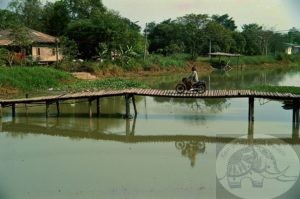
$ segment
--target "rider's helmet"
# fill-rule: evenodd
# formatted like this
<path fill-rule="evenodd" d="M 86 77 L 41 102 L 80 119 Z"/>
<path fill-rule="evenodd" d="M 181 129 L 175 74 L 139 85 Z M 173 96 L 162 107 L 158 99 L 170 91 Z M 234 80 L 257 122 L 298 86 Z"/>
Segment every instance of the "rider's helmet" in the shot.
<path fill-rule="evenodd" d="M 196 69 L 193 65 L 192 70 L 192 71 L 196 71 Z"/>

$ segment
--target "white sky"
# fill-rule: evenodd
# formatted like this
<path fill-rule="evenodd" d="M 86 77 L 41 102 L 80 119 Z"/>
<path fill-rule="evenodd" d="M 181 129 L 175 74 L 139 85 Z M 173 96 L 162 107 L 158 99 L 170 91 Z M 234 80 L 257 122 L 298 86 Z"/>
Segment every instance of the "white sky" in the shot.
<path fill-rule="evenodd" d="M 300 14 L 298 14 L 300 9 L 300 0 L 102 0 L 103 4 L 108 8 L 118 11 L 120 15 L 128 18 L 134 22 L 137 21 L 140 26 L 144 28 L 146 22 L 154 21 L 158 23 L 162 21 L 170 18 L 174 19 L 181 16 L 192 13 L 199 14 L 210 14 L 208 15 L 216 14 L 221 15 L 227 13 L 235 20 L 236 24 L 240 28 L 243 24 L 256 23 L 267 28 L 274 28 L 277 30 L 286 30 L 296 26 L 300 30 Z M 0 7 L 5 8 L 5 6 L 9 0 L 0 0 Z M 51 2 L 56 0 L 47 0 Z"/>
<path fill-rule="evenodd" d="M 105 6 L 111 9 L 117 10 L 121 15 L 130 19 L 133 21 L 137 21 L 140 26 L 144 27 L 146 22 L 150 22 L 152 21 L 159 22 L 170 18 L 174 19 L 177 17 L 192 13 L 199 14 L 210 14 L 208 15 L 216 14 L 221 15 L 227 13 L 235 20 L 236 24 L 240 27 L 244 24 L 257 23 L 266 27 L 267 28 L 274 28 L 277 30 L 286 30 L 292 27 L 300 28 L 300 17 L 297 10 L 300 10 L 300 0 L 102 0 Z M 298 6 L 299 9 L 294 8 Z"/>

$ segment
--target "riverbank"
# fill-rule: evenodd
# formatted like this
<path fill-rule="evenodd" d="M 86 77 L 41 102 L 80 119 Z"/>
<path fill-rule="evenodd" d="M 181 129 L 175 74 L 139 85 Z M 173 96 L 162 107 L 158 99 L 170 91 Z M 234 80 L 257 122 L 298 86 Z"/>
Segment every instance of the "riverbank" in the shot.
<path fill-rule="evenodd" d="M 23 96 L 28 93 L 31 95 L 40 95 L 44 94 L 55 93 L 104 89 L 122 89 L 134 87 L 147 88 L 152 88 L 154 84 L 156 88 L 164 88 L 168 89 L 172 88 L 180 81 L 181 77 L 189 74 L 192 66 L 196 66 L 199 78 L 207 77 L 216 70 L 210 66 L 208 58 L 200 58 L 194 61 L 179 62 L 172 67 L 169 63 L 164 65 L 147 67 L 146 68 L 136 67 L 134 69 L 122 68 L 119 66 L 111 65 L 86 72 L 87 67 L 78 67 L 84 69 L 79 72 L 74 72 L 65 70 L 57 69 L 53 66 L 43 67 L 39 66 L 23 67 L 0 67 L 0 98 L 9 98 Z M 274 62 L 274 59 L 269 57 L 262 58 L 254 57 L 245 57 L 240 60 L 243 63 L 239 65 L 239 69 L 247 70 L 247 73 L 253 73 L 247 78 L 255 77 L 255 71 L 259 71 L 264 70 L 268 71 L 289 70 L 292 68 L 298 70 L 300 65 L 296 63 L 286 63 L 279 61 Z M 227 81 L 234 83 L 236 78 L 232 75 Z M 87 66 L 95 69 L 96 61 Z M 173 79 L 166 84 L 166 78 L 173 77 Z M 223 79 L 224 77 L 221 73 L 215 77 Z M 90 63 L 84 62 L 79 65 L 86 65 Z M 244 63 L 255 63 L 257 64 L 246 64 Z M 72 63 L 77 65 L 78 63 Z"/>

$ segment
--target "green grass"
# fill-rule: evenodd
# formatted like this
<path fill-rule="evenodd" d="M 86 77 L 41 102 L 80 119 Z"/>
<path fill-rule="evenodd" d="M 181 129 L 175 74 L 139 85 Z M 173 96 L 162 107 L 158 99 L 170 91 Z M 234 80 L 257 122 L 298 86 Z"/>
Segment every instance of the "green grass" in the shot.
<path fill-rule="evenodd" d="M 251 90 L 253 90 L 265 92 L 271 92 L 286 93 L 290 93 L 300 95 L 300 87 L 288 86 L 273 86 L 265 85 L 261 85 L 259 86 L 255 86 L 248 88 Z"/>
<path fill-rule="evenodd" d="M 274 64 L 275 63 L 279 61 L 273 56 L 240 56 L 239 58 L 235 57 L 231 57 L 230 60 L 230 65 L 236 65 L 237 61 L 238 61 L 240 65 L 260 65 L 270 63 Z M 208 56 L 206 57 L 198 57 L 197 60 L 199 62 L 203 62 L 210 63 L 210 60 Z M 227 62 L 229 58 L 223 56 L 220 58 L 226 62 Z M 219 59 L 219 57 L 212 57 L 213 62 L 214 61 L 218 61 Z"/>
<path fill-rule="evenodd" d="M 62 81 L 66 81 L 72 79 L 71 75 L 68 73 L 50 68 L 40 67 L 14 67 L 10 68 L 4 67 L 0 67 L 0 86 L 2 87 L 4 86 L 16 88 L 23 91 L 27 91 L 40 90 L 58 86 Z"/>
<path fill-rule="evenodd" d="M 148 88 L 148 86 L 140 82 L 135 80 L 131 80 L 120 78 L 111 78 L 107 79 L 98 80 L 88 81 L 78 81 L 71 84 L 67 85 L 61 87 L 62 89 L 75 91 L 84 90 L 94 90 L 113 89 L 119 89 L 138 88 Z"/>
<path fill-rule="evenodd" d="M 189 55 L 185 54 L 176 54 L 168 56 L 159 55 L 157 54 L 152 54 L 154 55 L 149 55 L 145 61 L 143 61 L 143 64 L 142 64 L 145 69 L 148 69 L 154 66 L 158 67 L 162 69 L 164 68 L 177 67 L 185 67 L 189 59 Z"/>
<path fill-rule="evenodd" d="M 239 60 L 240 65 L 241 64 L 248 65 L 259 65 L 269 63 L 273 64 L 274 63 L 279 62 L 275 59 L 277 58 L 273 56 L 241 56 Z"/>

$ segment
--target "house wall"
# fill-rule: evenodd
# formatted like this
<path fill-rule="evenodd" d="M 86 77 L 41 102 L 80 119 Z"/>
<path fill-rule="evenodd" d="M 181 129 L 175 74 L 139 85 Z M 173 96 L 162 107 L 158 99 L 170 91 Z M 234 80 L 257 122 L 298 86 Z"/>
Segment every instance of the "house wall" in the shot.
<path fill-rule="evenodd" d="M 291 55 L 292 53 L 292 47 L 290 46 L 286 48 L 286 54 Z"/>
<path fill-rule="evenodd" d="M 63 56 L 59 53 L 59 48 L 58 51 L 58 56 L 56 56 L 56 48 L 54 47 L 49 47 L 39 46 L 35 46 L 37 47 L 32 47 L 32 58 L 34 61 L 47 62 L 54 62 L 58 60 L 58 61 L 62 60 Z"/>

